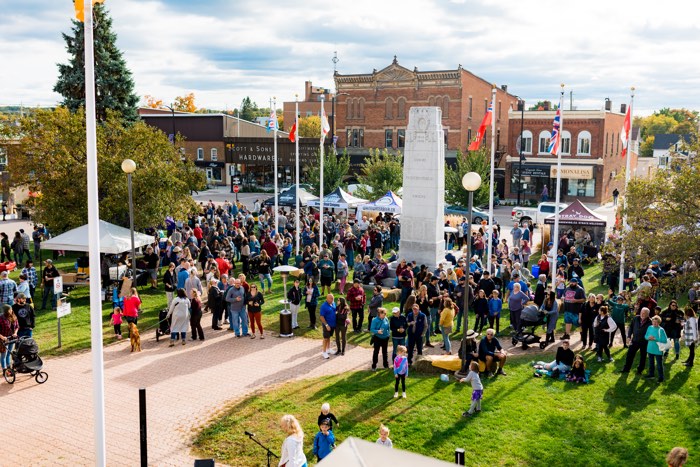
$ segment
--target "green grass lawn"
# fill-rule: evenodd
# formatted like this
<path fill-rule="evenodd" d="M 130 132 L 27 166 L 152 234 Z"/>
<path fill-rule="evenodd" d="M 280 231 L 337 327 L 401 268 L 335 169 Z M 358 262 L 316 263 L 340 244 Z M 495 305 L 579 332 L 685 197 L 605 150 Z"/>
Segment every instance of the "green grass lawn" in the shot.
<path fill-rule="evenodd" d="M 407 380 L 408 399 L 393 399 L 393 374 L 391 370 L 354 372 L 339 376 L 294 382 L 238 402 L 199 434 L 194 443 L 198 455 L 236 466 L 264 465 L 265 453 L 242 433 L 246 430 L 254 432 L 261 441 L 278 451 L 283 438 L 277 427 L 280 416 L 290 412 L 299 418 L 306 434 L 305 447 L 307 457 L 311 462 L 313 437 L 318 430 L 316 420 L 322 403 L 328 402 L 341 424 L 335 431 L 339 444 L 350 435 L 375 442 L 380 422 L 388 425 L 395 447 L 450 461 L 456 448 L 466 449 L 466 465 L 541 466 L 569 465 L 582 466 L 662 465 L 667 452 L 676 445 L 690 449 L 691 465 L 698 465 L 700 445 L 699 429 L 700 378 L 697 371 L 687 371 L 680 363 L 666 364 L 667 382 L 660 384 L 635 376 L 620 375 L 613 370 L 621 368 L 624 352 L 619 348 L 614 351 L 615 364 L 597 364 L 589 351 L 587 357 L 592 374 L 590 385 L 581 385 L 533 377 L 529 358 L 514 359 L 506 365 L 508 376 L 484 380 L 485 388 L 481 414 L 468 419 L 460 416 L 470 402 L 471 386 L 454 382 L 442 383 L 437 376 L 423 376 L 412 372 Z"/>

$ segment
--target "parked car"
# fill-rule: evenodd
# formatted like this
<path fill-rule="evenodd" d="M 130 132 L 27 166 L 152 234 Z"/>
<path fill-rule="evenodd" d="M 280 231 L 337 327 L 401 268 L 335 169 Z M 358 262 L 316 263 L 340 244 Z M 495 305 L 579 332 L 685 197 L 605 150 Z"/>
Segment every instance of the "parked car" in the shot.
<path fill-rule="evenodd" d="M 536 208 L 524 207 L 514 207 L 512 210 L 512 220 L 521 223 L 526 222 L 533 222 L 535 226 L 544 223 L 544 219 L 555 213 L 556 203 L 552 202 L 542 202 Z M 559 203 L 560 211 L 566 208 L 569 205 L 565 203 Z"/>
<path fill-rule="evenodd" d="M 466 218 L 468 215 L 468 209 L 460 206 L 454 205 L 446 206 L 444 212 L 445 215 L 454 215 L 464 217 Z M 485 212 L 478 208 L 472 208 L 472 224 L 480 224 L 484 220 L 488 221 L 488 212 Z M 497 223 L 494 217 L 494 224 L 498 224 Z"/>

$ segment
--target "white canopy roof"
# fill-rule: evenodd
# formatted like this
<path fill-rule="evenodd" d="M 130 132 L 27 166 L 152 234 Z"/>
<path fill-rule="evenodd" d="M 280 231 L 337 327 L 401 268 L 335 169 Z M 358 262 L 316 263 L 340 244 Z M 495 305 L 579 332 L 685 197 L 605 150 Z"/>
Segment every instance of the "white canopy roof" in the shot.
<path fill-rule="evenodd" d="M 343 209 L 354 208 L 362 204 L 367 203 L 367 200 L 356 197 L 339 187 L 332 192 L 323 197 L 324 208 L 336 208 Z M 309 201 L 308 205 L 312 207 L 319 208 L 320 206 L 320 199 Z"/>
<path fill-rule="evenodd" d="M 415 467 L 443 467 L 454 466 L 454 464 L 425 456 L 394 448 L 390 448 L 374 443 L 353 437 L 349 437 L 320 462 L 316 465 L 320 467 L 332 466 L 337 467 L 393 466 L 401 465 Z"/>
<path fill-rule="evenodd" d="M 368 211 L 387 212 L 395 214 L 400 214 L 402 209 L 402 201 L 393 191 L 389 191 L 376 201 L 365 204 L 359 206 L 359 209 L 363 211 Z"/>
<path fill-rule="evenodd" d="M 99 222 L 100 244 L 100 252 L 108 254 L 117 254 L 131 250 L 131 243 L 130 230 L 101 220 Z M 85 252 L 89 251 L 88 224 L 82 226 L 64 233 L 41 243 L 42 249 L 76 251 Z M 135 232 L 134 237 L 134 242 L 135 248 L 139 248 L 151 244 L 155 241 L 154 237 L 143 233 Z"/>

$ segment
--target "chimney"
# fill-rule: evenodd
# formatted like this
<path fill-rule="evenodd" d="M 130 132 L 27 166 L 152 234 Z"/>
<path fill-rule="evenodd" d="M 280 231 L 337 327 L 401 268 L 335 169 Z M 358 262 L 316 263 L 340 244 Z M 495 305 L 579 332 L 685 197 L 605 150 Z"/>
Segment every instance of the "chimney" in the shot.
<path fill-rule="evenodd" d="M 309 101 L 311 100 L 312 90 L 312 82 L 310 81 L 305 81 L 305 101 Z"/>
<path fill-rule="evenodd" d="M 508 86 L 506 85 L 501 85 L 501 87 L 502 91 L 507 92 Z"/>
<path fill-rule="evenodd" d="M 605 101 L 605 110 L 607 111 L 611 111 L 612 105 L 612 101 L 608 98 L 606 98 Z"/>
<path fill-rule="evenodd" d="M 551 102 L 549 101 L 545 101 L 543 106 L 545 111 L 549 111 L 550 109 Z"/>
<path fill-rule="evenodd" d="M 626 114 L 627 106 L 627 105 L 623 103 L 620 107 L 620 113 L 625 114 Z"/>

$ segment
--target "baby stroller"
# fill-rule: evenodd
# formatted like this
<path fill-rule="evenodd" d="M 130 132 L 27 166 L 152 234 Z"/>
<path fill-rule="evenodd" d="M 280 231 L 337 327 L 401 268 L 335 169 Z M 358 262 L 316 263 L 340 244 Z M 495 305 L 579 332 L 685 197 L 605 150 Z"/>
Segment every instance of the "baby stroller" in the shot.
<path fill-rule="evenodd" d="M 168 335 L 170 334 L 170 320 L 167 316 L 169 310 L 167 308 L 160 311 L 158 318 L 159 319 L 158 326 L 156 330 L 156 341 L 158 342 L 161 336 Z"/>
<path fill-rule="evenodd" d="M 527 305 L 521 312 L 519 328 L 512 338 L 512 344 L 515 346 L 521 343 L 522 349 L 525 350 L 531 345 L 535 345 L 539 344 L 540 349 L 546 349 L 546 342 L 542 342 L 540 336 L 535 334 L 535 328 L 546 323 L 545 318 L 547 314 L 540 313 L 536 305 Z M 529 328 L 529 330 L 524 329 Z"/>
<path fill-rule="evenodd" d="M 26 337 L 22 337 L 18 339 L 8 341 L 8 343 L 16 342 L 16 347 L 11 351 L 12 366 L 4 372 L 4 377 L 8 384 L 14 384 L 17 373 L 29 374 L 34 377 L 38 384 L 42 384 L 48 380 L 48 373 L 41 371 L 43 367 L 43 362 L 38 354 L 39 349 L 37 344 L 32 338 Z"/>

